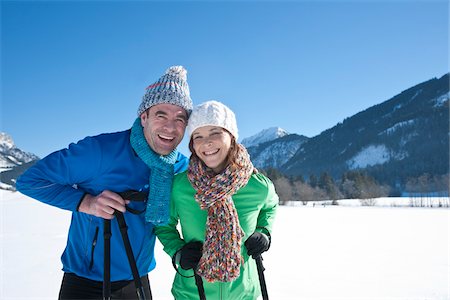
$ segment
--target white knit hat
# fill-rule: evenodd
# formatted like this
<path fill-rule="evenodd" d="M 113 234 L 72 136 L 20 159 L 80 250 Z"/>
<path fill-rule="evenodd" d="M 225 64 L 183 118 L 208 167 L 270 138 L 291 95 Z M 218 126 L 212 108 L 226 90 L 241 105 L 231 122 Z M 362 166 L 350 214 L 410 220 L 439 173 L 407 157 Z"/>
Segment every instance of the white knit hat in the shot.
<path fill-rule="evenodd" d="M 190 137 L 195 129 L 205 126 L 216 126 L 221 127 L 227 130 L 234 136 L 237 142 L 238 136 L 238 131 L 236 119 L 235 114 L 226 106 L 222 103 L 214 100 L 212 100 L 203 103 L 195 107 L 192 112 L 189 119 L 186 131 Z"/>
<path fill-rule="evenodd" d="M 138 109 L 137 115 L 139 116 L 149 108 L 157 104 L 167 103 L 179 106 L 186 110 L 187 114 L 190 115 L 193 106 L 187 81 L 187 70 L 182 66 L 172 66 L 166 70 L 165 74 L 159 78 L 159 80 L 147 87 L 147 90 Z"/>

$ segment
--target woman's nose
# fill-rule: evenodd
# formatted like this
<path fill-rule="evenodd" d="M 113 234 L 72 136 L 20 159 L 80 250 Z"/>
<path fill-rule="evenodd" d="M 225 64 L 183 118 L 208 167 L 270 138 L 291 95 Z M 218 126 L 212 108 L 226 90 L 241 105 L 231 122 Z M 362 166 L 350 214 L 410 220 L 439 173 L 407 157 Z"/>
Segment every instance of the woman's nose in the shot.
<path fill-rule="evenodd" d="M 210 146 L 212 143 L 212 139 L 208 137 L 207 136 L 204 140 L 204 145 Z"/>

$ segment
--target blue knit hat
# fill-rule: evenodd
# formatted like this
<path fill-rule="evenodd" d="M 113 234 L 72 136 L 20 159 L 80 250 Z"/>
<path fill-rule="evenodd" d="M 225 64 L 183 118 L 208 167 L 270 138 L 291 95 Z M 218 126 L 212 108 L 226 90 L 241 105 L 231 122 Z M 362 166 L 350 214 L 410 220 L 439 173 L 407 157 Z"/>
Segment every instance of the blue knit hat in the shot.
<path fill-rule="evenodd" d="M 139 116 L 149 108 L 157 104 L 164 104 L 162 103 L 173 104 L 179 106 L 186 110 L 189 117 L 193 106 L 187 81 L 187 70 L 182 66 L 172 66 L 166 70 L 165 74 L 159 78 L 159 80 L 147 87 L 147 90 L 144 96 L 137 112 Z"/>

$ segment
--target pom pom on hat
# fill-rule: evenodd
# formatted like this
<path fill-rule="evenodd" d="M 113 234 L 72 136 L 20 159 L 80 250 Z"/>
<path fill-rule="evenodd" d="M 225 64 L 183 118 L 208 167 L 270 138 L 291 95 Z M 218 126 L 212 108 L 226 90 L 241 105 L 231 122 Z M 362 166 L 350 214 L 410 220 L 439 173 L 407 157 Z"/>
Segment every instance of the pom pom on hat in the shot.
<path fill-rule="evenodd" d="M 238 136 L 238 131 L 236 119 L 235 114 L 226 106 L 222 103 L 214 100 L 212 100 L 203 103 L 195 107 L 192 112 L 187 125 L 186 131 L 190 138 L 195 129 L 205 126 L 216 126 L 224 128 L 228 131 L 234 136 L 237 142 Z"/>
<path fill-rule="evenodd" d="M 181 107 L 186 110 L 188 115 L 191 113 L 193 106 L 187 81 L 187 70 L 182 66 L 172 66 L 166 70 L 165 74 L 160 77 L 158 81 L 148 86 L 137 113 L 139 116 L 149 108 L 157 104 L 167 103 L 168 104 L 173 104 Z"/>
<path fill-rule="evenodd" d="M 186 81 L 187 79 L 187 70 L 182 66 L 172 66 L 166 70 L 165 75 L 172 76 L 177 76 L 181 79 L 180 80 Z"/>

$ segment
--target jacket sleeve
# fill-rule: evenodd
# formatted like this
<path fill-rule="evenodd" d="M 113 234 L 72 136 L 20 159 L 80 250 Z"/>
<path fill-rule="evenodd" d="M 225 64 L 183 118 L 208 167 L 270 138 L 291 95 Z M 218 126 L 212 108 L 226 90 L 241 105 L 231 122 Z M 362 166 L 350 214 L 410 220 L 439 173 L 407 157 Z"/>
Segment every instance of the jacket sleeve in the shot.
<path fill-rule="evenodd" d="M 177 160 L 175 165 L 174 168 L 174 172 L 175 174 L 183 172 L 188 169 L 189 160 L 187 157 L 180 152 L 178 152 Z"/>
<path fill-rule="evenodd" d="M 177 229 L 178 219 L 178 215 L 176 211 L 175 200 L 172 196 L 171 202 L 170 215 L 169 223 L 164 226 L 155 226 L 155 233 L 164 248 L 164 251 L 172 258 L 178 250 L 183 247 L 185 243 Z"/>
<path fill-rule="evenodd" d="M 278 206 L 279 199 L 274 187 L 273 183 L 266 177 L 267 187 L 267 196 L 258 216 L 257 223 L 257 228 L 256 230 L 264 233 L 266 229 L 270 233 L 272 232 L 272 228 Z"/>
<path fill-rule="evenodd" d="M 75 144 L 70 144 L 68 148 L 54 152 L 36 163 L 18 178 L 16 185 L 17 190 L 26 195 L 47 204 L 63 209 L 71 211 L 77 211 L 79 204 L 85 193 L 85 191 L 79 188 L 79 185 L 95 177 L 101 162 L 101 152 L 99 144 L 95 139 L 88 137 Z"/>

